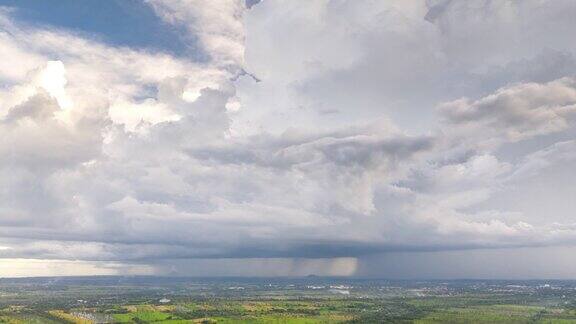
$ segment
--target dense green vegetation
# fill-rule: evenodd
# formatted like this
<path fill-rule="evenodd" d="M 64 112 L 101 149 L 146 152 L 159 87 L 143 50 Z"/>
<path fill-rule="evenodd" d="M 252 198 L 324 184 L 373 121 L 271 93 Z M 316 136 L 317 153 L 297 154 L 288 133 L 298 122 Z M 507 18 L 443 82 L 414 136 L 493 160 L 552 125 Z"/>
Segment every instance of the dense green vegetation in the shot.
<path fill-rule="evenodd" d="M 541 282 L 492 282 L 474 281 L 452 282 L 415 282 L 363 281 L 343 282 L 315 279 L 276 282 L 260 281 L 156 282 L 113 283 L 105 280 L 97 284 L 93 282 L 53 283 L 0 283 L 0 323 L 22 324 L 29 323 L 65 324 L 112 323 L 157 323 L 172 324 L 195 323 L 280 323 L 297 324 L 330 323 L 414 323 L 418 324 L 441 323 L 576 323 L 576 282 L 554 282 L 550 284 Z"/>
<path fill-rule="evenodd" d="M 431 298 L 422 297 L 414 298 L 371 299 L 367 300 L 347 299 L 293 300 L 224 300 L 216 299 L 208 301 L 181 303 L 176 303 L 168 306 L 152 304 L 126 305 L 107 309 L 88 308 L 78 309 L 38 311 L 26 307 L 5 309 L 0 312 L 0 323 L 93 323 L 98 322 L 121 323 L 163 323 L 167 324 L 194 323 L 283 323 L 291 324 L 336 323 L 415 323 L 419 324 L 438 323 L 576 323 L 576 311 L 568 308 L 526 305 L 501 304 L 499 298 L 495 297 L 490 306 L 484 297 L 474 305 L 468 297 L 449 297 L 442 301 L 435 297 Z M 97 314 L 101 316 L 97 322 L 94 318 Z"/>

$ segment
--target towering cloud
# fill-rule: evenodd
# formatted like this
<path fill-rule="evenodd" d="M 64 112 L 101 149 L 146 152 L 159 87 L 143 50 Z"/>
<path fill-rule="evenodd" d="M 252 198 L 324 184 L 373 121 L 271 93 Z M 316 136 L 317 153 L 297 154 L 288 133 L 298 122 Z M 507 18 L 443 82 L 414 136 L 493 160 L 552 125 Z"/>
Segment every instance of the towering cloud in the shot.
<path fill-rule="evenodd" d="M 201 44 L 195 59 L 142 49 L 113 46 L 81 33 L 19 21 L 16 8 L 0 10 L 0 257 L 87 262 L 87 269 L 99 265 L 132 273 L 162 273 L 237 264 L 238 274 L 257 267 L 269 274 L 303 274 L 316 271 L 329 274 L 372 274 L 362 260 L 381 266 L 373 254 L 545 246 L 575 243 L 574 205 L 568 200 L 574 193 L 574 145 L 576 109 L 575 46 L 570 36 L 576 6 L 570 1 L 291 1 L 267 0 L 247 8 L 245 1 L 150 0 L 146 2 L 164 23 L 184 33 L 184 40 Z"/>

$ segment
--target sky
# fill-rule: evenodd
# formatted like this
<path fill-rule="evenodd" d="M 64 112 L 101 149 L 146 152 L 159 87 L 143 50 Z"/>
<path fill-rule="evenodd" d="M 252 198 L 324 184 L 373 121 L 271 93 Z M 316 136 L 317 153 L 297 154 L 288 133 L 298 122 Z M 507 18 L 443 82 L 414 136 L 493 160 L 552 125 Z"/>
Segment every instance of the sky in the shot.
<path fill-rule="evenodd" d="M 557 278 L 576 279 L 576 75 L 576 2 L 569 0 L 477 0 L 463 1 L 441 0 L 208 0 L 64 0 L 60 1 L 0 0 L 0 277 L 72 275 L 284 276 L 318 275 L 393 278 Z"/>

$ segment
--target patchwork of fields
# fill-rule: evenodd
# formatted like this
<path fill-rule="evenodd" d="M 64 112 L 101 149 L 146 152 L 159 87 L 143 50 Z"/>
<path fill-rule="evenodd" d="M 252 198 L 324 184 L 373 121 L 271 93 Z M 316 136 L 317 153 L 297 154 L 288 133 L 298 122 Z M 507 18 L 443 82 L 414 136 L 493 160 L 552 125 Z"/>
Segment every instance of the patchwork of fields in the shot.
<path fill-rule="evenodd" d="M 305 300 L 296 301 L 286 300 L 272 300 L 264 301 L 258 300 L 240 301 L 218 300 L 168 305 L 158 305 L 150 304 L 128 305 L 108 309 L 102 308 L 82 308 L 63 310 L 36 311 L 30 308 L 8 308 L 0 312 L 0 323 L 22 324 L 27 323 L 73 323 L 77 324 L 100 323 L 158 323 L 173 324 L 196 323 L 283 323 L 291 324 L 336 323 L 415 323 L 419 324 L 438 323 L 576 323 L 576 310 L 555 307 L 510 305 L 505 304 L 457 306 L 463 301 L 458 298 L 450 298 L 440 305 L 425 298 L 403 300 Z"/>
<path fill-rule="evenodd" d="M 79 282 L 72 281 L 0 282 L 0 323 L 22 324 L 29 323 L 63 324 L 114 323 L 162 323 L 169 324 L 198 323 L 273 323 L 302 324 L 325 323 L 414 323 L 418 324 L 443 323 L 576 323 L 576 282 L 556 282 L 552 283 L 532 282 L 499 282 L 477 281 L 433 282 L 349 281 L 316 278 L 273 282 L 261 280 L 228 281 L 222 280 L 195 281 L 155 279 L 132 281 L 124 279 L 118 282 L 102 279 L 97 279 Z"/>

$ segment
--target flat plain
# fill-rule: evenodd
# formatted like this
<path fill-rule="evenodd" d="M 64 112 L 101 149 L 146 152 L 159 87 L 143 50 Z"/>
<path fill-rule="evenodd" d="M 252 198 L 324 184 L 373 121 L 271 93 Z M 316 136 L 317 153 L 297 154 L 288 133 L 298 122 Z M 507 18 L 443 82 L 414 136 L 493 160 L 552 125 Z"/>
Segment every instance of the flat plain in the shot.
<path fill-rule="evenodd" d="M 576 281 L 497 281 L 475 280 L 440 281 L 402 281 L 308 277 L 304 278 L 184 278 L 149 277 L 67 277 L 62 278 L 0 279 L 0 323 L 20 324 L 25 323 L 173 323 L 299 323 L 478 323 L 576 323 Z"/>

